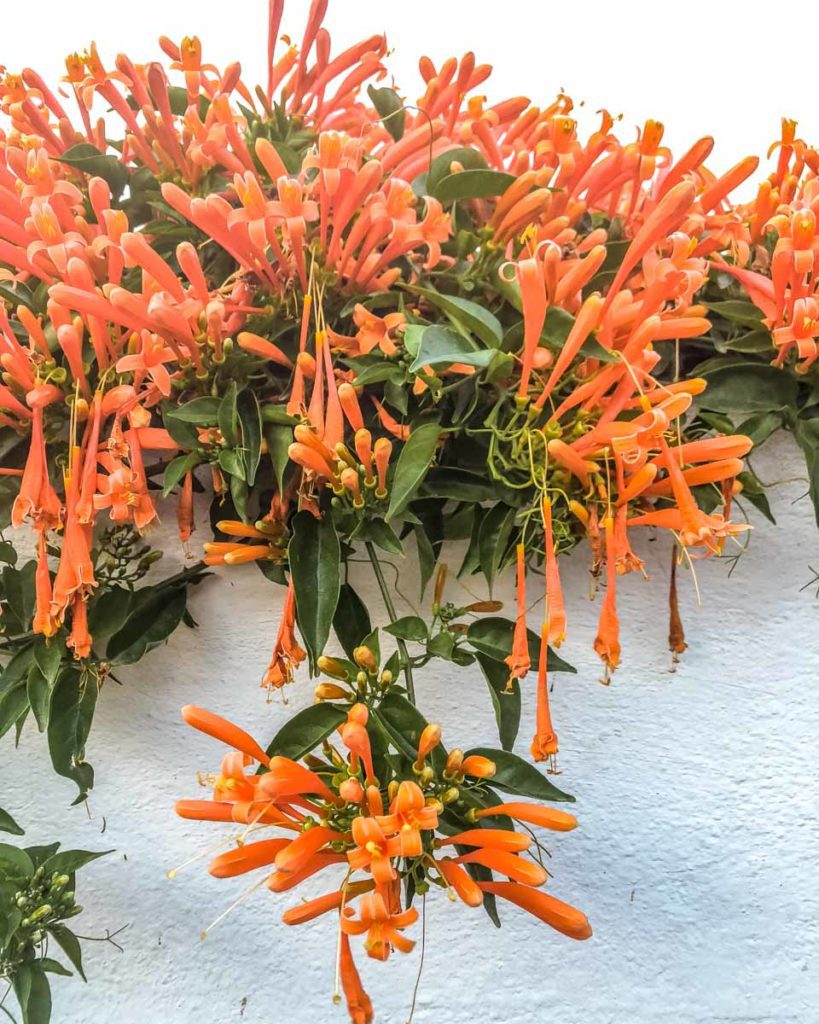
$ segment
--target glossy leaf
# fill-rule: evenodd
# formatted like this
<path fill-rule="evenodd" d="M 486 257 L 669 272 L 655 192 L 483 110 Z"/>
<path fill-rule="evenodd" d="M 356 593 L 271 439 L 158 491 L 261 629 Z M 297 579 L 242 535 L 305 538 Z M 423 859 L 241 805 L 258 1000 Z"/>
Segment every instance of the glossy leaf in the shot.
<path fill-rule="evenodd" d="M 296 617 L 313 666 L 326 645 L 340 593 L 340 546 L 332 518 L 329 513 L 318 519 L 306 510 L 295 515 L 292 524 L 292 535 L 288 551 L 290 568 L 296 596 Z"/>
<path fill-rule="evenodd" d="M 487 169 L 486 159 L 479 150 L 468 147 L 456 147 L 436 156 L 432 161 L 423 187 L 427 194 L 436 195 L 436 190 L 440 182 L 453 174 L 452 167 L 453 163 L 460 164 L 465 170 Z"/>
<path fill-rule="evenodd" d="M 235 447 L 239 441 L 239 417 L 237 404 L 238 394 L 238 387 L 235 380 L 230 382 L 217 410 L 217 423 L 220 431 L 228 447 Z"/>
<path fill-rule="evenodd" d="M 54 854 L 44 863 L 44 869 L 47 874 L 55 873 L 60 874 L 72 874 L 89 863 L 113 852 L 112 850 L 100 851 L 64 850 Z"/>
<path fill-rule="evenodd" d="M 244 465 L 244 478 L 249 486 L 254 484 L 260 459 L 262 432 L 262 424 L 259 404 L 255 394 L 252 390 L 245 388 L 239 394 L 237 400 L 237 409 L 242 438 L 242 447 L 241 452 Z"/>
<path fill-rule="evenodd" d="M 509 547 L 511 533 L 516 515 L 516 510 L 502 503 L 499 503 L 486 514 L 481 523 L 478 540 L 479 554 L 479 565 L 485 576 L 491 590 L 499 571 L 502 567 Z"/>
<path fill-rule="evenodd" d="M 24 834 L 24 830 L 20 827 L 11 815 L 0 807 L 0 831 L 19 836 Z"/>
<path fill-rule="evenodd" d="M 346 654 L 352 659 L 354 650 L 372 630 L 370 618 L 367 608 L 356 591 L 348 581 L 341 585 L 337 607 L 333 619 L 333 628 Z"/>
<path fill-rule="evenodd" d="M 309 706 L 296 714 L 281 728 L 267 748 L 268 757 L 283 756 L 297 761 L 316 748 L 322 741 L 333 733 L 346 719 L 346 711 L 337 705 L 325 702 Z"/>
<path fill-rule="evenodd" d="M 55 159 L 60 162 L 90 175 L 103 178 L 110 186 L 112 195 L 115 200 L 119 198 L 128 182 L 129 174 L 127 169 L 117 157 L 104 154 L 94 146 L 86 142 L 71 146 Z"/>
<path fill-rule="evenodd" d="M 83 673 L 67 666 L 59 675 L 51 694 L 47 735 L 52 764 L 57 773 L 74 781 L 80 791 L 78 801 L 84 799 L 93 784 L 93 769 L 84 760 L 84 749 L 92 721 L 98 693 L 97 678 L 89 673 Z"/>
<path fill-rule="evenodd" d="M 518 733 L 521 715 L 521 694 L 518 680 L 510 677 L 508 666 L 483 654 L 478 654 L 477 660 L 489 688 L 498 729 L 498 733 L 502 748 L 506 751 L 512 750 Z"/>
<path fill-rule="evenodd" d="M 385 632 L 403 640 L 420 642 L 426 640 L 428 635 L 428 630 L 425 621 L 417 616 L 409 615 L 400 618 L 389 624 L 383 627 Z"/>
<path fill-rule="evenodd" d="M 427 366 L 434 368 L 448 366 L 454 363 L 461 363 L 476 367 L 487 367 L 495 355 L 494 349 L 478 349 L 462 335 L 451 329 L 437 325 L 431 325 L 423 330 L 417 354 L 409 368 L 409 372 L 417 373 Z"/>
<path fill-rule="evenodd" d="M 402 449 L 398 459 L 392 481 L 389 507 L 386 518 L 390 519 L 402 512 L 414 495 L 433 460 L 440 432 L 440 428 L 437 422 L 426 422 L 413 429 Z"/>
<path fill-rule="evenodd" d="M 87 980 L 83 969 L 81 945 L 75 934 L 63 924 L 56 923 L 49 926 L 49 932 L 61 948 L 82 979 Z"/>
<path fill-rule="evenodd" d="M 446 295 L 429 288 L 414 287 L 412 291 L 422 296 L 449 316 L 452 320 L 477 337 L 491 348 L 498 348 L 502 342 L 503 330 L 496 316 L 477 303 L 458 296 Z"/>
<path fill-rule="evenodd" d="M 218 414 L 221 399 L 209 396 L 197 398 L 167 411 L 165 415 L 180 421 L 204 427 L 215 427 L 218 423 Z"/>
<path fill-rule="evenodd" d="M 386 87 L 378 88 L 371 85 L 367 89 L 369 97 L 380 117 L 384 126 L 395 141 L 399 141 L 403 136 L 405 124 L 405 113 L 402 101 L 394 90 Z"/>
<path fill-rule="evenodd" d="M 554 786 L 544 774 L 530 762 L 509 751 L 484 747 L 476 747 L 465 752 L 465 756 L 479 755 L 487 758 L 496 764 L 496 772 L 489 781 L 492 787 L 521 796 L 548 801 L 563 801 L 574 802 L 575 798 Z"/>
<path fill-rule="evenodd" d="M 496 615 L 478 619 L 471 623 L 467 632 L 467 639 L 476 651 L 500 663 L 511 654 L 515 623 L 511 620 Z M 548 654 L 548 667 L 550 672 L 559 672 L 576 673 L 576 669 L 565 661 L 550 648 Z M 531 629 L 527 629 L 530 657 L 533 664 L 537 664 L 540 647 L 540 636 Z"/>
<path fill-rule="evenodd" d="M 707 390 L 696 399 L 703 408 L 725 413 L 748 412 L 767 412 L 795 406 L 797 399 L 797 382 L 789 371 L 761 363 L 739 362 L 728 362 L 702 373 L 708 383 Z"/>
<path fill-rule="evenodd" d="M 477 169 L 460 171 L 442 178 L 435 187 L 433 195 L 443 203 L 461 200 L 501 196 L 517 178 L 505 172 L 488 169 Z"/>
<path fill-rule="evenodd" d="M 131 609 L 123 626 L 109 639 L 106 649 L 106 657 L 115 664 L 132 664 L 138 661 L 150 650 L 167 640 L 181 622 L 186 608 L 187 596 L 186 588 L 181 586 L 170 589 L 150 588 L 149 592 L 137 600 L 136 606 Z"/>

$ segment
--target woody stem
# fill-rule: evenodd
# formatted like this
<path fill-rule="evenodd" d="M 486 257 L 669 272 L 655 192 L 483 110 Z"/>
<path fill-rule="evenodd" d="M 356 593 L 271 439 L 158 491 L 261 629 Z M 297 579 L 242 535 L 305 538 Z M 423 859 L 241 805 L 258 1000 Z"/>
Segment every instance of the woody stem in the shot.
<path fill-rule="evenodd" d="M 364 543 L 391 623 L 397 622 L 397 616 L 385 578 L 374 546 L 372 542 L 368 541 Z M 410 657 L 404 640 L 396 637 L 396 642 L 406 683 L 408 696 L 411 703 L 415 704 L 415 692 Z"/>

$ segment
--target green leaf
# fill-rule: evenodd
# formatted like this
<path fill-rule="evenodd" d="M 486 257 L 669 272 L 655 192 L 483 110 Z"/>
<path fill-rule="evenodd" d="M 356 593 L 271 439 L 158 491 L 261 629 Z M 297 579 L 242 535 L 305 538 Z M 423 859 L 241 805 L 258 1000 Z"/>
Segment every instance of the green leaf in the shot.
<path fill-rule="evenodd" d="M 203 427 L 213 427 L 218 425 L 218 415 L 221 399 L 207 396 L 194 399 L 184 404 L 169 410 L 165 415 L 180 421 Z"/>
<path fill-rule="evenodd" d="M 515 176 L 501 171 L 479 169 L 477 170 L 465 170 L 443 177 L 433 191 L 433 196 L 443 203 L 459 200 L 501 196 L 516 180 Z"/>
<path fill-rule="evenodd" d="M 6 602 L 24 630 L 29 628 L 33 616 L 36 589 L 35 584 L 36 562 L 32 559 L 18 569 L 9 565 L 4 566 L 2 573 L 2 584 Z"/>
<path fill-rule="evenodd" d="M 0 874 L 16 879 L 29 877 L 34 873 L 35 867 L 27 852 L 15 846 L 0 842 Z"/>
<path fill-rule="evenodd" d="M 782 416 L 776 413 L 764 412 L 752 416 L 745 420 L 736 428 L 736 432 L 749 437 L 753 444 L 754 448 L 758 448 L 777 429 L 782 426 Z"/>
<path fill-rule="evenodd" d="M 163 478 L 163 487 L 162 491 L 163 497 L 167 497 L 179 482 L 202 461 L 200 453 L 195 451 L 187 454 L 177 456 L 166 466 Z"/>
<path fill-rule="evenodd" d="M 712 312 L 729 320 L 756 328 L 760 328 L 763 317 L 763 313 L 757 306 L 750 302 L 739 300 L 729 300 L 706 303 L 708 309 Z"/>
<path fill-rule="evenodd" d="M 480 559 L 480 567 L 484 574 L 491 590 L 498 573 L 502 567 L 509 547 L 511 533 L 516 515 L 516 510 L 502 503 L 498 503 L 486 515 L 481 522 L 478 543 Z"/>
<path fill-rule="evenodd" d="M 77 972 L 83 980 L 87 981 L 82 964 L 82 952 L 80 943 L 75 934 L 67 927 L 58 923 L 49 925 L 49 932 L 61 948 Z"/>
<path fill-rule="evenodd" d="M 82 673 L 68 666 L 59 675 L 51 694 L 48 725 L 48 743 L 53 767 L 57 773 L 74 781 L 80 791 L 78 801 L 84 799 L 93 784 L 93 768 L 84 761 L 84 749 L 91 724 L 98 694 L 97 679 L 89 673 Z"/>
<path fill-rule="evenodd" d="M 814 507 L 817 525 L 819 525 L 819 417 L 798 421 L 795 431 L 796 440 L 804 452 L 809 481 L 809 494 Z"/>
<path fill-rule="evenodd" d="M 558 306 L 550 306 L 547 311 L 541 337 L 550 347 L 562 348 L 575 322 L 575 318 L 565 310 Z"/>
<path fill-rule="evenodd" d="M 765 491 L 757 477 L 751 471 L 747 470 L 736 477 L 743 487 L 741 497 L 748 500 L 753 505 L 772 523 L 776 523 Z"/>
<path fill-rule="evenodd" d="M 325 648 L 340 594 L 340 544 L 331 516 L 327 514 L 318 519 L 306 510 L 296 514 L 292 522 L 292 535 L 288 550 L 289 565 L 295 592 L 296 616 L 300 631 L 307 647 L 312 668 Z"/>
<path fill-rule="evenodd" d="M 258 401 L 254 392 L 246 387 L 239 394 L 237 400 L 237 408 L 242 437 L 242 457 L 244 464 L 244 478 L 250 486 L 254 483 L 260 459 L 261 448 L 262 426 L 261 415 Z"/>
<path fill-rule="evenodd" d="M 774 347 L 771 334 L 766 328 L 761 330 L 753 330 L 738 337 L 714 343 L 719 350 L 724 350 L 746 354 L 761 355 L 773 353 Z"/>
<path fill-rule="evenodd" d="M 707 390 L 696 399 L 701 407 L 723 413 L 750 412 L 767 412 L 795 406 L 797 401 L 797 383 L 790 371 L 766 364 L 746 362 L 731 362 L 717 366 L 702 373 L 708 383 Z"/>
<path fill-rule="evenodd" d="M 433 497 L 465 502 L 479 503 L 497 498 L 497 490 L 493 481 L 488 476 L 452 465 L 431 467 L 421 486 L 420 494 L 425 497 Z"/>
<path fill-rule="evenodd" d="M 118 158 L 112 155 L 106 155 L 94 146 L 88 143 L 78 143 L 67 150 L 55 159 L 60 162 L 90 175 L 99 177 L 106 181 L 111 189 L 112 196 L 115 200 L 119 198 L 128 182 L 129 176 L 128 170 Z"/>
<path fill-rule="evenodd" d="M 51 1013 L 51 996 L 49 984 L 44 969 L 38 961 L 31 961 L 22 964 L 17 968 L 13 979 L 15 994 L 21 1007 L 23 1024 L 49 1024 Z"/>
<path fill-rule="evenodd" d="M 434 571 L 437 558 L 434 547 L 422 526 L 414 527 L 421 582 L 420 594 L 421 598 Z"/>
<path fill-rule="evenodd" d="M 217 412 L 217 421 L 219 429 L 225 441 L 229 447 L 235 447 L 239 442 L 239 420 L 237 403 L 238 389 L 236 381 L 232 379 L 219 405 Z"/>
<path fill-rule="evenodd" d="M 502 661 L 511 654 L 515 624 L 512 620 L 500 617 L 491 616 L 472 621 L 467 632 L 467 639 L 476 651 L 498 662 Z M 576 673 L 576 669 L 549 648 L 547 664 L 550 672 L 559 672 Z M 533 664 L 537 664 L 540 648 L 540 638 L 532 629 L 527 629 L 530 658 Z"/>
<path fill-rule="evenodd" d="M 17 563 L 17 552 L 13 544 L 8 541 L 0 541 L 0 561 L 13 566 Z"/>
<path fill-rule="evenodd" d="M 46 957 L 41 957 L 38 962 L 44 971 L 55 974 L 59 976 L 70 977 L 74 974 L 58 961 L 52 958 Z"/>
<path fill-rule="evenodd" d="M 521 715 L 521 694 L 518 680 L 510 677 L 509 668 L 505 663 L 496 661 L 483 654 L 477 654 L 477 660 L 489 688 L 495 714 L 501 746 L 506 751 L 512 750 L 518 733 Z"/>
<path fill-rule="evenodd" d="M 47 860 L 43 866 L 45 872 L 49 875 L 53 873 L 70 875 L 89 863 L 114 851 L 112 850 L 101 851 L 65 850 L 56 853 Z"/>
<path fill-rule="evenodd" d="M 264 434 L 267 445 L 269 457 L 271 461 L 278 492 L 282 493 L 284 489 L 285 473 L 290 462 L 288 451 L 290 445 L 293 441 L 293 433 L 292 426 L 265 422 L 264 427 Z"/>
<path fill-rule="evenodd" d="M 24 834 L 24 830 L 20 827 L 8 812 L 0 807 L 0 831 L 19 836 Z"/>
<path fill-rule="evenodd" d="M 426 623 L 418 616 L 409 615 L 400 618 L 389 624 L 383 627 L 385 632 L 404 640 L 410 641 L 421 642 L 426 640 L 428 636 L 428 631 Z"/>
<path fill-rule="evenodd" d="M 423 330 L 417 354 L 409 368 L 409 373 L 417 373 L 427 366 L 434 368 L 459 363 L 477 367 L 487 367 L 494 357 L 495 349 L 476 349 L 472 343 L 455 331 L 439 325 L 430 325 Z"/>
<path fill-rule="evenodd" d="M 334 704 L 323 702 L 304 709 L 291 718 L 278 732 L 267 748 L 268 757 L 283 756 L 297 761 L 313 750 L 342 724 L 346 721 L 346 710 Z"/>
<path fill-rule="evenodd" d="M 379 706 L 373 708 L 373 714 L 384 728 L 398 751 L 413 760 L 417 758 L 418 744 L 421 733 L 428 723 L 419 710 L 401 693 L 389 691 Z M 443 766 L 446 758 L 446 750 L 439 743 L 430 756 L 432 763 L 438 769 Z"/>
<path fill-rule="evenodd" d="M 386 518 L 391 519 L 404 510 L 416 492 L 434 457 L 441 428 L 437 422 L 425 422 L 412 430 L 400 453 L 392 481 L 392 490 L 389 507 Z"/>
<path fill-rule="evenodd" d="M 370 84 L 368 88 L 368 94 L 386 129 L 395 141 L 401 140 L 405 126 L 405 113 L 402 101 L 396 92 L 389 88 L 377 88 Z"/>
<path fill-rule="evenodd" d="M 476 755 L 488 758 L 496 764 L 496 773 L 489 779 L 491 786 L 516 795 L 549 801 L 561 801 L 574 802 L 575 798 L 557 788 L 532 764 L 512 752 L 485 747 L 476 747 L 465 752 L 466 757 Z"/>
<path fill-rule="evenodd" d="M 66 648 L 60 639 L 55 638 L 48 641 L 42 640 L 34 646 L 34 658 L 38 667 L 49 686 L 53 685 L 58 673 L 63 657 L 66 653 Z"/>
<path fill-rule="evenodd" d="M 17 723 L 21 716 L 27 712 L 29 705 L 26 682 L 20 681 L 7 690 L 0 699 L 0 738 L 13 726 Z"/>
<path fill-rule="evenodd" d="M 372 630 L 371 620 L 367 608 L 351 584 L 345 582 L 340 587 L 339 598 L 333 619 L 333 628 L 347 656 L 352 658 L 354 650 Z"/>
<path fill-rule="evenodd" d="M 378 518 L 365 522 L 360 533 L 355 534 L 371 541 L 381 548 L 389 553 L 397 555 L 403 555 L 403 547 L 399 538 L 393 530 L 383 519 Z"/>
<path fill-rule="evenodd" d="M 503 330 L 497 317 L 476 302 L 456 296 L 442 294 L 430 288 L 412 287 L 411 292 L 421 295 L 438 308 L 445 312 L 455 323 L 473 334 L 491 348 L 498 348 L 502 342 Z"/>
<path fill-rule="evenodd" d="M 436 188 L 442 179 L 453 174 L 451 169 L 453 162 L 458 162 L 465 170 L 486 169 L 488 165 L 484 156 L 479 150 L 468 147 L 456 147 L 438 155 L 432 160 L 428 174 L 420 180 L 421 192 L 434 196 Z"/>
<path fill-rule="evenodd" d="M 136 605 L 130 612 L 123 626 L 109 639 L 106 649 L 106 657 L 116 664 L 132 664 L 140 660 L 147 652 L 167 640 L 181 622 L 186 608 L 187 592 L 184 586 L 171 588 L 148 588 L 140 593 Z"/>
<path fill-rule="evenodd" d="M 27 699 L 36 720 L 38 729 L 42 733 L 46 729 L 48 721 L 48 711 L 50 695 L 50 687 L 49 683 L 38 666 L 34 664 L 29 672 L 26 689 Z"/>

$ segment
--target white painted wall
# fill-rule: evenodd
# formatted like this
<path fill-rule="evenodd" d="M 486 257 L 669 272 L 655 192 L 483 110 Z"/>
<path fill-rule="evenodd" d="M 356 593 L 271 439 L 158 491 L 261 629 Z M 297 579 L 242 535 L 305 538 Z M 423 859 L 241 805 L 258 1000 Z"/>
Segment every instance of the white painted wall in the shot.
<path fill-rule="evenodd" d="M 804 499 L 801 460 L 785 438 L 768 443 L 753 460 L 763 480 L 788 480 L 772 492 L 778 528 L 756 518 L 751 545 L 728 580 L 726 562 L 701 563 L 698 572 L 706 607 L 697 612 L 689 575 L 683 574 L 680 593 L 691 647 L 674 675 L 665 649 L 668 548 L 660 542 L 642 545 L 654 583 L 629 578 L 621 589 L 624 663 L 609 689 L 598 685 L 599 666 L 591 650 L 597 607 L 586 602 L 586 553 L 580 549 L 563 567 L 571 618 L 565 653 L 579 675 L 555 677 L 554 711 L 561 740 L 562 785 L 577 796 L 581 829 L 551 841 L 554 893 L 584 908 L 596 932 L 588 943 L 574 944 L 510 906 L 499 934 L 482 914 L 438 898 L 430 901 L 427 954 L 415 1024 L 534 1024 L 549 1019 L 569 1024 L 693 1024 L 734 1021 L 762 1024 L 813 1024 L 819 1003 L 819 906 L 816 881 L 819 794 L 814 747 L 819 728 L 817 600 L 802 587 L 819 561 L 812 512 Z M 85 849 L 115 848 L 117 853 L 82 872 L 83 934 L 128 924 L 122 956 L 103 944 L 88 948 L 89 987 L 73 979 L 55 979 L 55 1024 L 230 1024 L 345 1024 L 344 1010 L 331 1006 L 335 928 L 330 917 L 293 929 L 279 923 L 280 912 L 295 901 L 259 890 L 203 943 L 197 934 L 245 888 L 246 879 L 213 880 L 201 861 L 168 882 L 164 872 L 217 839 L 220 826 L 177 820 L 170 809 L 176 797 L 200 795 L 194 772 L 217 766 L 221 747 L 180 723 L 179 706 L 195 701 L 236 719 L 264 741 L 311 696 L 306 678 L 289 689 L 289 708 L 267 703 L 257 684 L 273 641 L 280 590 L 246 566 L 204 583 L 192 601 L 199 630 L 184 630 L 103 692 L 88 754 L 99 775 L 88 808 L 69 808 L 73 786 L 49 772 L 42 738 L 29 731 L 16 753 L 4 742 L 2 804 L 29 827 L 31 842 L 58 836 Z M 494 724 L 484 684 L 473 670 L 435 667 L 420 677 L 420 700 L 452 746 L 494 741 Z M 404 1024 L 419 958 L 395 955 L 387 965 L 361 961 L 382 1024 Z M 529 702 L 519 749 L 528 747 L 534 714 Z M 374 616 L 381 607 L 373 588 L 365 588 Z M 406 571 L 406 592 L 418 593 Z"/>

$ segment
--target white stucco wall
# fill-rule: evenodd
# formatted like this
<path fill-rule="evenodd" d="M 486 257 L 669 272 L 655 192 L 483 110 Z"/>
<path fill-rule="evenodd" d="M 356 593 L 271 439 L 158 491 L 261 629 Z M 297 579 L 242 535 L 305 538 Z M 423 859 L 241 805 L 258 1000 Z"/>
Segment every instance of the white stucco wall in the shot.
<path fill-rule="evenodd" d="M 598 685 L 599 665 L 591 650 L 598 606 L 588 604 L 585 553 L 579 550 L 564 566 L 571 627 L 564 651 L 579 675 L 557 676 L 553 706 L 561 741 L 562 785 L 577 796 L 581 829 L 550 841 L 554 893 L 586 910 L 596 930 L 592 941 L 576 945 L 510 906 L 497 933 L 483 914 L 438 898 L 429 901 L 427 954 L 415 1024 L 534 1024 L 548 1019 L 571 1024 L 697 1024 L 732 1021 L 760 1024 L 813 1024 L 819 1004 L 819 905 L 816 880 L 819 797 L 815 750 L 819 727 L 817 599 L 799 590 L 819 563 L 819 544 L 805 490 L 800 459 L 786 438 L 769 443 L 753 460 L 763 480 L 788 480 L 771 493 L 778 528 L 756 518 L 752 543 L 729 580 L 725 561 L 698 565 L 705 607 L 697 612 L 689 575 L 682 574 L 681 598 L 690 647 L 673 675 L 665 645 L 668 548 L 660 542 L 642 545 L 655 584 L 629 578 L 622 587 L 623 665 L 610 688 Z M 215 841 L 220 826 L 181 821 L 170 810 L 176 797 L 199 795 L 194 772 L 218 765 L 220 745 L 182 725 L 178 708 L 189 701 L 208 706 L 246 726 L 264 742 L 312 693 L 306 677 L 288 690 L 289 708 L 267 703 L 257 684 L 273 643 L 279 590 L 248 566 L 202 584 L 191 604 L 200 629 L 182 631 L 103 691 L 88 753 L 99 778 L 87 808 L 69 808 L 73 786 L 51 774 L 42 738 L 28 727 L 19 751 L 3 741 L 2 804 L 27 826 L 31 843 L 59 836 L 75 846 L 118 851 L 81 874 L 82 933 L 95 934 L 127 924 L 122 955 L 102 943 L 86 947 L 89 984 L 55 978 L 55 1024 L 229 1024 L 345 1024 L 344 1009 L 331 1006 L 335 928 L 330 916 L 296 929 L 279 923 L 280 912 L 296 900 L 260 890 L 201 943 L 197 934 L 246 887 L 246 879 L 213 880 L 201 860 L 170 882 L 164 872 Z M 473 670 L 435 667 L 420 677 L 420 700 L 429 717 L 442 721 L 450 746 L 495 741 L 494 724 L 485 685 Z M 382 1024 L 404 1024 L 419 957 L 395 955 L 386 965 L 360 961 Z M 532 730 L 533 701 L 528 702 L 518 748 L 525 753 Z M 372 587 L 366 588 L 374 619 L 381 607 Z"/>

